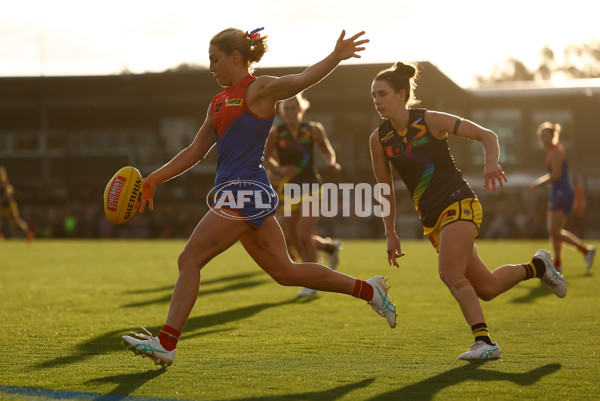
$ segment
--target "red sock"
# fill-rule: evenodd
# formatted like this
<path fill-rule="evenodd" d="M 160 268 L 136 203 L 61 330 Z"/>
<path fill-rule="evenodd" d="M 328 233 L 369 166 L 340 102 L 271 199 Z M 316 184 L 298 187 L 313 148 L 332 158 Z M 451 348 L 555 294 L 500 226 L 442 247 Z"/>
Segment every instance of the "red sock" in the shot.
<path fill-rule="evenodd" d="M 362 299 L 366 301 L 371 301 L 373 297 L 373 288 L 370 284 L 365 281 L 360 280 L 356 279 L 353 295 L 354 297 Z"/>
<path fill-rule="evenodd" d="M 560 271 L 562 266 L 562 262 L 560 258 L 555 258 L 554 262 L 553 262 L 555 269 L 555 270 Z"/>
<path fill-rule="evenodd" d="M 159 338 L 161 344 L 165 350 L 170 351 L 176 348 L 179 339 L 181 335 L 181 332 L 167 325 L 164 325 L 157 337 Z"/>

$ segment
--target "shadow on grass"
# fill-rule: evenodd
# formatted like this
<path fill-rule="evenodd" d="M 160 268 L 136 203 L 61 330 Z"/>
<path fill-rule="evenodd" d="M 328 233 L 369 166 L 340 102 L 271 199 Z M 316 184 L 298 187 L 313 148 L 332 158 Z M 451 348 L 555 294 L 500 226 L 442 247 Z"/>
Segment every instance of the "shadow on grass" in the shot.
<path fill-rule="evenodd" d="M 159 369 L 153 369 L 142 373 L 138 373 L 112 376 L 88 380 L 85 384 L 92 384 L 113 383 L 118 385 L 113 390 L 105 395 L 109 395 L 127 396 L 151 380 L 165 373 L 167 370 L 163 368 Z"/>
<path fill-rule="evenodd" d="M 251 401 L 260 400 L 273 401 L 277 400 L 286 401 L 299 401 L 336 400 L 357 389 L 365 387 L 371 384 L 375 379 L 366 379 L 356 383 L 340 386 L 329 390 L 321 391 L 299 393 L 286 395 L 268 396 L 263 396 L 247 398 L 233 399 L 230 401 Z"/>
<path fill-rule="evenodd" d="M 369 399 L 369 401 L 402 400 L 419 400 L 421 401 L 432 400 L 439 391 L 454 385 L 467 381 L 491 382 L 492 381 L 509 381 L 524 386 L 532 385 L 545 376 L 553 373 L 561 369 L 562 365 L 557 363 L 545 365 L 524 373 L 508 373 L 485 369 L 477 369 L 481 366 L 485 364 L 485 361 L 473 361 L 465 365 L 426 379 L 422 381 Z"/>
<path fill-rule="evenodd" d="M 214 329 L 215 327 L 249 318 L 267 309 L 297 303 L 306 302 L 308 301 L 298 298 L 292 298 L 290 300 L 278 303 L 264 303 L 222 312 L 190 318 L 186 324 L 182 342 L 189 338 L 233 330 L 232 328 Z M 121 336 L 126 335 L 133 331 L 140 332 L 140 328 L 123 328 L 117 330 L 106 332 L 76 345 L 72 354 L 51 359 L 32 366 L 35 369 L 44 369 L 74 363 L 85 360 L 98 355 L 110 352 L 125 351 L 125 347 L 121 344 L 120 340 Z M 157 333 L 161 327 L 147 327 L 153 333 Z M 205 330 L 210 328 L 214 328 L 211 330 Z"/>
<path fill-rule="evenodd" d="M 259 275 L 264 275 L 264 272 L 260 271 L 256 271 L 256 272 L 232 275 L 214 279 L 202 279 L 202 286 L 209 285 L 231 281 L 246 279 Z M 167 291 L 167 290 L 172 291 L 174 287 L 175 283 L 172 285 L 155 288 L 137 290 L 129 291 L 124 292 L 124 294 L 140 294 Z"/>
<path fill-rule="evenodd" d="M 546 285 L 540 282 L 538 286 L 531 288 L 528 294 L 515 298 L 510 302 L 515 303 L 532 303 L 535 299 L 544 297 L 549 296 L 555 296 L 550 291 Z"/>
<path fill-rule="evenodd" d="M 215 289 L 209 290 L 204 290 L 205 283 L 204 282 L 201 284 L 200 291 L 197 297 L 200 297 L 217 293 L 225 293 L 223 292 L 242 290 L 253 288 L 269 282 L 268 280 L 263 280 L 259 281 L 248 281 L 235 284 L 222 288 Z M 153 300 L 139 302 L 128 304 L 121 306 L 124 308 L 131 308 L 151 305 L 152 304 L 169 303 L 172 297 L 172 293 L 173 287 L 170 287 L 171 292 L 164 296 Z"/>

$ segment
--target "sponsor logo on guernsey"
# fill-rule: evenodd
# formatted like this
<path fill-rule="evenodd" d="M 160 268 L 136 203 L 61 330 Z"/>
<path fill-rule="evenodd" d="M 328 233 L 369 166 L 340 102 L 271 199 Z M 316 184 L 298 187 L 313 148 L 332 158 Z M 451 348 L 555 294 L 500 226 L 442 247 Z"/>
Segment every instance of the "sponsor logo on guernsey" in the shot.
<path fill-rule="evenodd" d="M 127 220 L 132 216 L 132 213 L 139 204 L 139 202 L 141 195 L 141 190 L 142 180 L 137 177 L 135 183 L 128 202 L 126 212 L 124 219 Z"/>
<path fill-rule="evenodd" d="M 402 146 L 396 145 L 391 145 L 393 146 L 388 146 L 384 147 L 384 149 L 385 153 L 388 158 L 393 158 L 395 157 L 404 155 L 404 150 Z"/>
<path fill-rule="evenodd" d="M 113 181 L 109 190 L 107 202 L 107 209 L 112 211 L 116 211 L 118 206 L 118 202 L 120 194 L 124 185 L 127 180 L 126 178 L 121 176 L 117 176 Z"/>
<path fill-rule="evenodd" d="M 226 102 L 226 106 L 241 106 L 243 102 L 243 99 L 239 98 L 234 98 L 236 99 L 228 99 Z"/>
<path fill-rule="evenodd" d="M 421 137 L 423 138 L 419 138 L 412 141 L 412 146 L 415 147 L 421 146 L 427 144 L 428 142 L 428 138 L 426 137 Z"/>

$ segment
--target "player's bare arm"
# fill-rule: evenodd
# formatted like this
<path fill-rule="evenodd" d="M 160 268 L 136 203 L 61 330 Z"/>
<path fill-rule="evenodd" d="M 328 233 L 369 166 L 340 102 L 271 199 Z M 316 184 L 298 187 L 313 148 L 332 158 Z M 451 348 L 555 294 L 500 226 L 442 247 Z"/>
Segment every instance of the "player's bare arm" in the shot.
<path fill-rule="evenodd" d="M 341 170 L 341 166 L 337 163 L 336 154 L 327 136 L 324 128 L 321 123 L 316 122 L 311 124 L 311 129 L 313 136 L 315 142 L 321 151 L 326 161 L 327 165 L 331 171 L 335 174 L 339 173 Z"/>
<path fill-rule="evenodd" d="M 281 77 L 265 76 L 258 77 L 255 83 L 249 88 L 248 95 L 248 103 L 252 104 L 251 111 L 260 116 L 264 116 L 271 115 L 276 101 L 289 98 L 319 82 L 324 78 L 342 61 L 351 58 L 360 58 L 359 53 L 366 48 L 362 46 L 370 41 L 367 39 L 358 40 L 366 32 L 362 31 L 345 40 L 345 30 L 343 30 L 336 43 L 334 50 L 325 58 L 317 63 L 312 65 L 299 74 L 292 74 Z"/>
<path fill-rule="evenodd" d="M 396 259 L 404 255 L 401 249 L 401 244 L 395 230 L 396 210 L 396 205 L 391 167 L 384 153 L 383 148 L 379 139 L 379 130 L 377 129 L 371 134 L 369 142 L 373 169 L 375 177 L 378 183 L 388 185 L 390 189 L 388 194 L 383 193 L 382 196 L 387 200 L 390 207 L 390 213 L 386 216 L 382 216 L 383 219 L 387 244 L 387 250 L 388 264 L 398 267 L 398 263 Z"/>
<path fill-rule="evenodd" d="M 485 157 L 484 178 L 484 186 L 487 191 L 497 192 L 497 184 L 502 188 L 507 179 L 506 175 L 498 162 L 499 158 L 500 149 L 497 135 L 492 131 L 470 121 L 450 114 L 439 112 L 432 112 L 428 111 L 426 114 L 426 121 L 433 135 L 438 139 L 443 139 L 450 133 L 462 137 L 478 141 L 483 144 Z"/>
<path fill-rule="evenodd" d="M 161 183 L 169 180 L 185 172 L 202 160 L 210 150 L 215 142 L 215 138 L 213 130 L 213 112 L 211 107 L 209 106 L 206 119 L 196 135 L 192 143 L 181 151 L 170 161 L 143 179 L 143 187 L 141 203 L 139 211 L 144 212 L 146 201 L 148 201 L 150 209 L 153 210 L 153 196 L 157 185 Z"/>

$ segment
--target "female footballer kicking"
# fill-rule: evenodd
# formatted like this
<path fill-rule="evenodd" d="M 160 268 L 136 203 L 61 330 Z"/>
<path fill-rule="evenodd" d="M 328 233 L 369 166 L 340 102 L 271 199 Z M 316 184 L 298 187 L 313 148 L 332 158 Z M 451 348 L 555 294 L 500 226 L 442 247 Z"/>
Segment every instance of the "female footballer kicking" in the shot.
<path fill-rule="evenodd" d="M 271 193 L 249 205 L 242 185 L 253 183 L 270 188 L 266 171 L 262 165 L 265 143 L 274 118 L 276 102 L 293 96 L 323 79 L 343 60 L 359 56 L 368 40 L 360 39 L 364 31 L 345 40 L 345 30 L 341 34 L 331 54 L 301 73 L 280 77 L 251 75 L 253 63 L 258 62 L 267 50 L 265 37 L 261 37 L 258 29 L 249 34 L 231 27 L 213 36 L 209 46 L 210 71 L 225 90 L 215 97 L 208 109 L 207 115 L 193 142 L 170 161 L 144 179 L 140 213 L 144 210 L 147 201 L 153 210 L 153 197 L 157 185 L 181 174 L 200 162 L 216 142 L 218 159 L 215 188 L 229 187 L 229 195 L 237 198 L 233 204 L 244 206 L 238 209 L 222 208 L 215 212 L 217 205 L 203 217 L 194 230 L 178 260 L 179 276 L 174 290 L 165 324 L 157 337 L 142 335 L 143 341 L 127 335 L 122 337 L 122 342 L 135 353 L 148 356 L 158 364 L 169 366 L 173 361 L 178 340 L 197 298 L 202 268 L 213 258 L 239 240 L 258 265 L 281 285 L 306 287 L 351 295 L 366 300 L 377 313 L 384 317 L 392 329 L 396 324 L 396 313 L 387 292 L 388 288 L 384 278 L 379 276 L 362 281 L 315 263 L 293 263 L 289 258 L 281 229 L 274 216 L 275 208 L 268 215 L 262 215 L 256 211 L 272 198 Z"/>
<path fill-rule="evenodd" d="M 390 194 L 385 196 L 391 207 L 389 215 L 383 217 L 387 242 L 388 263 L 398 266 L 397 258 L 403 256 L 400 241 L 396 234 L 395 221 L 396 217 L 391 165 L 397 170 L 409 191 L 424 228 L 424 233 L 431 241 L 438 253 L 439 276 L 458 303 L 467 322 L 471 328 L 475 341 L 468 351 L 460 355 L 459 359 L 496 359 L 501 357 L 499 346 L 491 341 L 478 298 L 489 301 L 527 278 L 539 277 L 558 297 L 565 297 L 567 289 L 565 282 L 560 274 L 555 271 L 548 250 L 538 250 L 529 263 L 515 265 L 504 265 L 490 272 L 479 255 L 474 244 L 482 219 L 482 209 L 476 196 L 455 165 L 447 144 L 448 133 L 482 142 L 485 153 L 484 179 L 486 189 L 495 191 L 506 182 L 506 176 L 498 162 L 499 148 L 496 134 L 467 120 L 444 113 L 411 108 L 417 71 L 414 66 L 398 62 L 390 69 L 379 72 L 372 84 L 372 97 L 378 113 L 385 121 L 369 136 L 373 169 L 378 182 L 388 184 L 392 189 Z"/>

